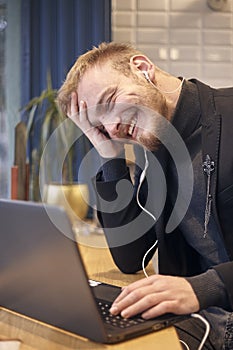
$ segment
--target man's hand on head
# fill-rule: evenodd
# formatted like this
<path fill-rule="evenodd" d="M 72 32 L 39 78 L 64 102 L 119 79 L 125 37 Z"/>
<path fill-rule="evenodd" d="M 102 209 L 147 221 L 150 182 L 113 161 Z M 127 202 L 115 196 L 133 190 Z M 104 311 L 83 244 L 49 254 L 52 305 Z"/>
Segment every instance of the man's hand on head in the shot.
<path fill-rule="evenodd" d="M 87 106 L 85 101 L 80 101 L 80 104 L 78 106 L 78 97 L 76 92 L 72 92 L 71 97 L 71 101 L 69 111 L 67 114 L 70 119 L 79 127 L 88 138 L 100 155 L 104 158 L 114 158 L 122 154 L 124 146 L 122 142 L 115 140 L 110 139 L 108 134 L 99 126 L 93 126 L 90 122 L 88 115 L 88 111 Z"/>

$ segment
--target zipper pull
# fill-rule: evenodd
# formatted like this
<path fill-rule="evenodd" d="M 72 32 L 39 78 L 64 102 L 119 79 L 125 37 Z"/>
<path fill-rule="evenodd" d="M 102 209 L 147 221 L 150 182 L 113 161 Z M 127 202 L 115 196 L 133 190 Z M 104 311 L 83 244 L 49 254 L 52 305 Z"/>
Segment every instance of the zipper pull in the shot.
<path fill-rule="evenodd" d="M 207 181 L 206 200 L 205 212 L 204 229 L 204 233 L 203 237 L 205 238 L 207 234 L 208 230 L 208 225 L 211 214 L 212 196 L 210 192 L 210 182 L 212 173 L 215 169 L 215 167 L 214 160 L 213 162 L 208 154 L 207 153 L 205 161 L 203 163 L 203 170 L 207 177 Z"/>

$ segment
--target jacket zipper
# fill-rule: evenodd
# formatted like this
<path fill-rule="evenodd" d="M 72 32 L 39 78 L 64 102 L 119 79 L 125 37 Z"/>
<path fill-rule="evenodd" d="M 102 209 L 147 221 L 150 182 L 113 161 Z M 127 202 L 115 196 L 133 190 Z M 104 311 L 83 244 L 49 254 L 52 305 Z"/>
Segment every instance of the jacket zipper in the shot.
<path fill-rule="evenodd" d="M 213 160 L 212 161 L 210 157 L 207 153 L 205 160 L 202 165 L 203 166 L 203 170 L 207 177 L 207 181 L 206 198 L 205 212 L 204 223 L 204 233 L 203 237 L 205 238 L 208 232 L 208 225 L 210 218 L 211 214 L 212 202 L 213 199 L 211 193 L 211 176 L 213 172 L 215 169 L 215 164 Z"/>

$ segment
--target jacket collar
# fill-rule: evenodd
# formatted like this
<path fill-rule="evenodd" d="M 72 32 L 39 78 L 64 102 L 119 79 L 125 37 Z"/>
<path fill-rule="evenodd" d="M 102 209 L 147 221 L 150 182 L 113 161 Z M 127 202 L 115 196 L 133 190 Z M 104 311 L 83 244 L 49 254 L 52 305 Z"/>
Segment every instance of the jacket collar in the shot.
<path fill-rule="evenodd" d="M 173 125 L 180 134 L 184 141 L 200 126 L 200 122 L 201 110 L 198 93 L 198 89 L 196 85 L 191 81 L 185 80 L 183 85 L 179 99 L 171 121 Z"/>

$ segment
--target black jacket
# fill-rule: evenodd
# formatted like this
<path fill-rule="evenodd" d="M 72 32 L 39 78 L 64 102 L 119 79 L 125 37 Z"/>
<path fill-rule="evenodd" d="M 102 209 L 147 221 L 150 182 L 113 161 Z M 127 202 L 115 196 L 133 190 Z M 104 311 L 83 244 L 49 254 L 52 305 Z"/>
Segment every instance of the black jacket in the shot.
<path fill-rule="evenodd" d="M 203 162 L 207 160 L 207 155 L 214 163 L 214 169 L 211 173 L 210 180 L 210 188 L 209 199 L 211 200 L 212 214 L 218 227 L 219 231 L 223 238 L 230 262 L 221 264 L 214 267 L 224 284 L 227 291 L 230 302 L 230 308 L 233 309 L 233 195 L 233 88 L 214 89 L 196 80 L 191 80 L 198 88 L 201 110 L 202 138 L 202 146 Z M 200 262 L 198 253 L 186 242 L 178 226 L 171 234 L 166 234 L 165 229 L 170 213 L 169 202 L 167 201 L 162 214 L 154 227 L 151 227 L 142 237 L 138 237 L 133 241 L 121 246 L 116 246 L 112 245 L 111 228 L 114 228 L 114 235 L 121 234 L 121 227 L 126 224 L 131 222 L 133 218 L 139 215 L 141 211 L 137 204 L 134 196 L 126 208 L 118 210 L 115 208 L 114 213 L 105 213 L 99 205 L 99 218 L 103 226 L 111 230 L 105 229 L 105 232 L 113 259 L 120 270 L 126 273 L 133 273 L 141 270 L 141 261 L 146 251 L 151 247 L 155 240 L 155 230 L 157 235 L 159 250 L 159 270 L 161 274 L 181 276 L 193 276 L 203 273 Z M 96 185 L 97 191 L 101 197 L 110 202 L 114 200 L 117 196 L 116 189 L 116 184 L 119 180 L 106 183 L 101 181 L 102 175 L 98 174 L 96 180 Z M 166 156 L 163 149 L 160 153 L 161 159 L 161 163 L 165 162 Z M 130 180 L 129 171 L 122 176 L 122 179 Z M 151 258 L 154 251 L 151 251 L 147 258 L 147 263 Z M 145 215 L 144 220 L 152 220 Z"/>

